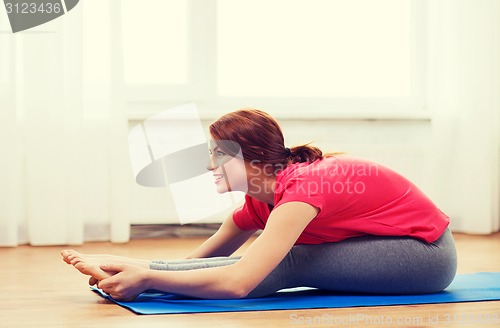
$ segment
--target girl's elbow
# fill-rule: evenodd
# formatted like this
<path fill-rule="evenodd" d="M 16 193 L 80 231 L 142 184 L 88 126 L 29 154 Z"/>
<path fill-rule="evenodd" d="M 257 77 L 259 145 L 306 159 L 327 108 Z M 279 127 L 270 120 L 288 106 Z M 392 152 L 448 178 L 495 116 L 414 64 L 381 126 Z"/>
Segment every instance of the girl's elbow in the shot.
<path fill-rule="evenodd" d="M 235 285 L 237 286 L 232 286 L 228 284 L 224 285 L 226 286 L 218 287 L 220 288 L 210 290 L 208 293 L 204 293 L 203 297 L 207 297 L 210 299 L 239 299 L 244 298 L 250 293 L 244 288 L 239 287 L 241 286 Z"/>
<path fill-rule="evenodd" d="M 237 267 L 237 264 L 233 264 L 232 266 L 225 267 L 228 269 L 227 273 L 220 281 L 223 287 L 222 288 L 228 297 L 236 299 L 246 298 L 254 289 L 258 284 L 261 280 L 257 281 L 256 278 L 255 273 L 249 272 L 243 268 Z"/>
<path fill-rule="evenodd" d="M 226 293 L 227 293 L 229 298 L 236 299 L 246 298 L 250 293 L 253 289 L 242 281 L 233 281 L 233 282 L 230 287 L 231 288 L 227 288 Z"/>
<path fill-rule="evenodd" d="M 243 288 L 239 287 L 241 288 L 237 288 L 233 291 L 232 298 L 236 299 L 240 299 L 245 298 L 249 295 L 252 290 L 248 288 Z"/>
<path fill-rule="evenodd" d="M 220 294 L 215 298 L 226 299 L 240 299 L 245 298 L 248 293 L 244 293 L 246 292 L 242 290 L 238 290 L 232 289 L 234 290 L 228 290 L 221 293 L 217 293 Z"/>

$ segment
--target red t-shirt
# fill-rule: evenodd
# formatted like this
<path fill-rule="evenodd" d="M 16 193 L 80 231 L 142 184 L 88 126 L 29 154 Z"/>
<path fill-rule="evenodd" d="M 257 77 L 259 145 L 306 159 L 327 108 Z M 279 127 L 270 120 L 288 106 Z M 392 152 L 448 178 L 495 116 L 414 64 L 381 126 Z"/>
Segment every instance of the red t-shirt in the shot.
<path fill-rule="evenodd" d="M 449 225 L 449 217 L 438 209 L 435 204 L 416 187 L 413 183 L 394 171 L 377 163 L 341 155 L 321 159 L 311 163 L 299 163 L 293 164 L 277 174 L 274 198 L 274 208 L 288 202 L 302 202 L 307 203 L 319 209 L 317 216 L 310 222 L 297 240 L 296 244 L 317 244 L 340 241 L 348 238 L 365 235 L 394 236 L 410 236 L 429 242 L 437 240 Z M 247 195 L 243 206 L 233 212 L 233 221 L 242 230 L 264 229 L 271 211 L 267 203 L 261 202 Z"/>

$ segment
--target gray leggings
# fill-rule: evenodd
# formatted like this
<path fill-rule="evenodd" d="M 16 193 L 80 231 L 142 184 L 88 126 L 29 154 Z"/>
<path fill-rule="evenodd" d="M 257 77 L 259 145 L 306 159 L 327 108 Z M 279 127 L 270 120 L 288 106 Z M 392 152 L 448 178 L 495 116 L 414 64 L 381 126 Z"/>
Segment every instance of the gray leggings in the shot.
<path fill-rule="evenodd" d="M 456 274 L 457 260 L 453 237 L 450 231 L 446 230 L 440 238 L 431 244 L 409 237 L 395 237 L 365 236 L 348 239 L 340 242 L 315 245 L 295 245 L 278 266 L 250 293 L 247 297 L 263 297 L 284 288 L 301 287 L 311 287 L 333 291 L 380 294 L 410 294 L 431 293 L 441 291 L 451 283 Z M 239 257 L 216 257 L 211 258 L 170 261 L 154 260 L 149 267 L 155 270 L 188 270 L 229 265 L 238 261 Z"/>

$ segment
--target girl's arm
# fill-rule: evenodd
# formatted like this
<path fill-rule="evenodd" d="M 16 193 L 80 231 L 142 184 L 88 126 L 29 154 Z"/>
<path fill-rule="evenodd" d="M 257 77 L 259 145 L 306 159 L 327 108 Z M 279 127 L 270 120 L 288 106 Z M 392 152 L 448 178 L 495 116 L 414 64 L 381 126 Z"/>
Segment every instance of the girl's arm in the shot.
<path fill-rule="evenodd" d="M 163 271 L 147 270 L 125 265 L 109 265 L 100 267 L 104 270 L 118 273 L 109 278 L 102 280 L 99 285 L 103 291 L 118 299 L 132 299 L 145 290 L 152 289 L 178 294 L 202 298 L 241 298 L 247 295 L 279 264 L 289 251 L 307 225 L 318 214 L 318 209 L 308 204 L 300 202 L 290 202 L 280 206 L 271 213 L 264 231 L 249 247 L 238 262 L 228 266 L 185 271 Z"/>
<path fill-rule="evenodd" d="M 255 230 L 249 231 L 241 230 L 234 222 L 231 214 L 227 218 L 215 234 L 213 235 L 202 244 L 192 253 L 187 258 L 202 258 L 220 256 L 229 256 L 242 246 L 255 232 Z"/>

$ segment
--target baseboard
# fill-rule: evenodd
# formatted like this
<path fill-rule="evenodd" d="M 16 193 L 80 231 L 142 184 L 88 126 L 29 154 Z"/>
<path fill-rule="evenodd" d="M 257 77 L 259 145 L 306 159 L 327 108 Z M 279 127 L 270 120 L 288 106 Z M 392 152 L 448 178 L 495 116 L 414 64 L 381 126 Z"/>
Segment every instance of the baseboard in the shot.
<path fill-rule="evenodd" d="M 177 224 L 149 224 L 131 225 L 131 239 L 157 239 L 177 237 L 179 238 L 200 237 L 208 237 L 212 235 L 217 231 L 221 224 L 219 223 L 212 223 L 208 224 L 187 224 L 183 225 Z"/>

